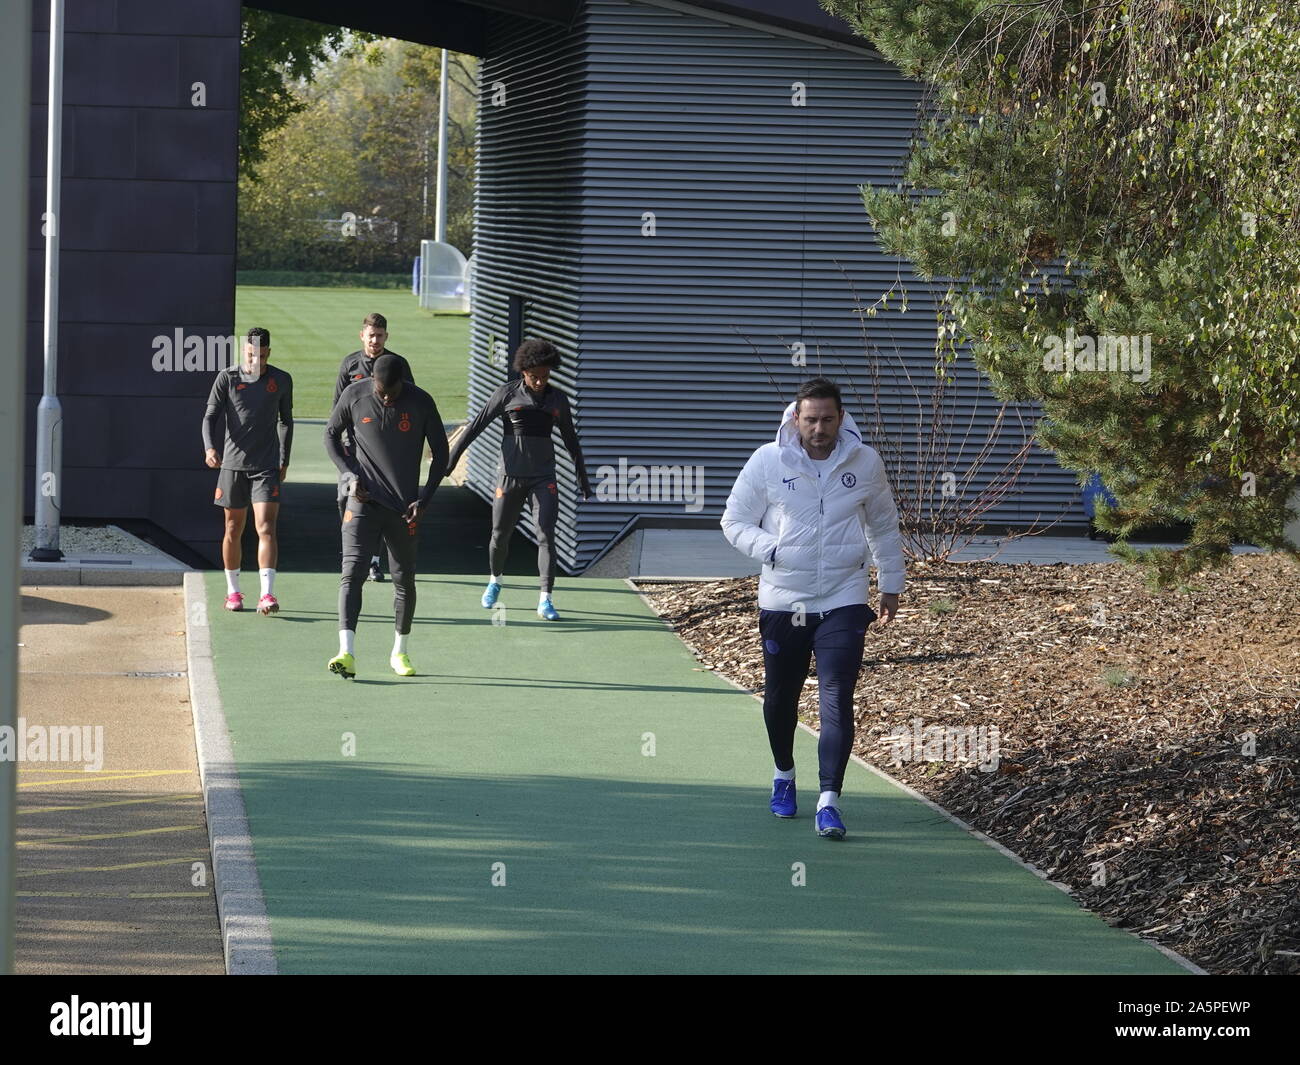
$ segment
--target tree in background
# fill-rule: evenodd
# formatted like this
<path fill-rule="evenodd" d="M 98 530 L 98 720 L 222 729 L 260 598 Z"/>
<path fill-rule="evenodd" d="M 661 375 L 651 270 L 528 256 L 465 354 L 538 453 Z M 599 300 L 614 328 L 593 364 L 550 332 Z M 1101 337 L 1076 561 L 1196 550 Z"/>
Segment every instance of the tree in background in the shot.
<path fill-rule="evenodd" d="M 1298 553 L 1282 537 L 1288 498 L 1300 476 L 1300 16 L 1290 0 L 1050 0 L 995 4 L 979 0 L 823 0 L 889 59 L 930 89 L 900 188 L 864 188 L 864 204 L 885 248 L 911 260 L 923 276 L 953 278 L 940 308 L 939 337 L 950 361 L 966 345 L 996 392 L 1007 401 L 1037 401 L 1044 411 L 1035 436 L 1081 479 L 1097 470 L 1118 504 L 1099 508 L 1097 525 L 1121 538 L 1115 552 L 1147 567 L 1152 583 L 1163 588 L 1228 560 L 1234 539 Z M 1184 549 L 1136 551 L 1122 541 L 1140 528 L 1183 521 L 1192 528 Z M 1149 350 L 1149 370 L 1138 368 L 1142 351 Z"/>
<path fill-rule="evenodd" d="M 324 219 L 337 218 L 369 200 L 360 172 L 355 143 L 354 126 L 344 92 L 334 94 L 336 107 L 305 107 L 292 114 L 283 126 L 264 137 L 264 158 L 252 174 L 239 179 L 238 262 L 242 269 L 361 269 L 361 262 L 345 260 L 341 241 L 327 241 Z"/>
<path fill-rule="evenodd" d="M 265 159 L 264 139 L 306 106 L 306 100 L 294 89 L 311 81 L 319 65 L 335 57 L 359 55 L 373 59 L 372 44 L 380 39 L 374 35 L 247 7 L 241 7 L 241 35 L 239 176 L 253 179 L 256 166 Z"/>
<path fill-rule="evenodd" d="M 291 85 L 296 105 L 281 127 L 263 135 L 263 159 L 239 181 L 239 264 L 245 269 L 407 272 L 421 240 L 433 238 L 440 49 L 384 38 L 363 50 L 343 48 L 313 69 L 310 78 Z M 476 75 L 473 58 L 450 54 L 449 71 L 447 239 L 468 256 L 472 252 L 474 140 L 476 108 Z M 357 235 L 343 239 L 328 231 L 325 220 L 341 218 L 346 211 L 358 216 Z M 383 223 L 373 234 L 366 226 L 371 218 Z"/>
<path fill-rule="evenodd" d="M 386 42 L 386 67 L 395 74 L 388 92 L 367 94 L 361 102 L 359 147 L 366 185 L 387 204 L 385 215 L 397 221 L 402 231 L 426 239 L 434 238 L 441 50 L 398 40 Z M 477 89 L 475 59 L 448 52 L 447 197 L 447 240 L 468 257 L 473 245 L 473 180 Z"/>

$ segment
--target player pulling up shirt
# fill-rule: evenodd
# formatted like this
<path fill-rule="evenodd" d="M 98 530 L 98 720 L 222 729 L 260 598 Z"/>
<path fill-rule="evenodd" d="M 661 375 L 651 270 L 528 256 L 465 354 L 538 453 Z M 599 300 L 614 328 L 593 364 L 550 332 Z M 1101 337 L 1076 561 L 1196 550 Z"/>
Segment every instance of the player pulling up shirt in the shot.
<path fill-rule="evenodd" d="M 380 356 L 386 354 L 392 355 L 400 361 L 402 380 L 414 384 L 414 378 L 409 364 L 405 358 L 387 349 L 386 344 L 389 335 L 385 315 L 372 313 L 364 317 L 359 335 L 363 347 L 347 355 L 342 360 L 336 380 L 333 402 L 337 403 L 343 391 L 352 384 L 369 378 L 372 374 L 375 361 Z M 337 500 L 339 515 L 341 521 L 346 508 L 347 494 L 346 476 L 340 476 Z M 380 581 L 384 578 L 380 556 L 376 555 L 371 559 L 368 580 Z M 348 446 L 346 438 L 343 445 Z"/>
<path fill-rule="evenodd" d="M 324 431 L 327 451 L 340 473 L 349 475 L 349 496 L 342 523 L 343 559 L 339 601 L 340 653 L 328 663 L 330 670 L 346 678 L 355 677 L 354 640 L 368 561 L 382 540 L 388 546 L 394 593 L 396 639 L 389 665 L 401 676 L 415 674 L 405 648 L 416 601 L 415 574 L 418 518 L 433 496 L 446 468 L 448 445 L 441 418 L 432 396 L 402 378 L 398 357 L 384 354 L 375 360 L 373 378 L 360 381 L 344 389 Z M 419 471 L 426 441 L 434 456 L 424 491 L 419 488 Z M 352 442 L 351 450 L 345 449 L 340 438 L 346 431 Z"/>

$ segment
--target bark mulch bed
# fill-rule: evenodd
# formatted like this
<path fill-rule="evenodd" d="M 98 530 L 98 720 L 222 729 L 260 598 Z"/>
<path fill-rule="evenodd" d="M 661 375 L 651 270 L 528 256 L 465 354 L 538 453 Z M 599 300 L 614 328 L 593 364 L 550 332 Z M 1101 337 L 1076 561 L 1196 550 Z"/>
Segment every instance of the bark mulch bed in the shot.
<path fill-rule="evenodd" d="M 1226 571 L 1206 573 L 1191 593 L 1152 594 L 1128 565 L 909 564 L 909 584 L 893 624 L 871 626 L 855 703 L 856 753 L 1010 849 L 1110 923 L 1158 941 L 1215 974 L 1300 974 L 1300 571 L 1283 555 L 1242 555 Z M 764 673 L 757 627 L 757 578 L 639 586 L 649 601 L 707 667 L 760 694 Z M 893 731 L 915 734 L 932 725 L 997 729 L 997 766 L 953 759 L 954 749 L 899 747 Z M 802 718 L 817 727 L 817 688 L 814 670 L 800 704 Z"/>

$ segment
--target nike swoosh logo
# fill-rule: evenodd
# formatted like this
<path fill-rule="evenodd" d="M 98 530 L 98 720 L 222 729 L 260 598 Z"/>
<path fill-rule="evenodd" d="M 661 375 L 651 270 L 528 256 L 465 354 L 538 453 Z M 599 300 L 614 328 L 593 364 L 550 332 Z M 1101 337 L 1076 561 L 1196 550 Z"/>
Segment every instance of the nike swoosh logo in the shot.
<path fill-rule="evenodd" d="M 797 476 L 788 479 L 784 478 L 782 479 L 783 483 L 787 484 L 791 483 L 797 479 Z"/>

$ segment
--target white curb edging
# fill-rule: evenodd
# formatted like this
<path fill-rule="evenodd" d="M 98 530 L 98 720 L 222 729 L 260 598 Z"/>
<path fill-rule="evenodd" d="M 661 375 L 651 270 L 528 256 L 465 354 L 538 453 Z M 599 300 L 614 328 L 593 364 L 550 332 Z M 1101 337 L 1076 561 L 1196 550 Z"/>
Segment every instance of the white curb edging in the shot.
<path fill-rule="evenodd" d="M 914 789 L 852 753 L 851 760 L 877 776 L 893 785 L 945 818 L 978 840 L 992 847 L 1001 854 L 1063 892 L 1081 909 L 1097 917 L 1094 912 L 1080 905 L 1067 885 L 1049 879 L 1044 872 L 1021 858 L 996 840 L 976 829 Z M 1126 929 L 1115 929 L 1134 936 L 1142 943 L 1155 949 L 1177 964 L 1196 975 L 1210 975 L 1207 971 L 1171 949 L 1153 940 L 1145 939 Z M 742 687 L 730 678 L 710 668 L 710 672 L 741 692 L 762 703 L 762 697 Z M 632 578 L 625 578 L 625 583 L 640 597 L 652 614 L 663 620 Z M 817 731 L 799 719 L 798 726 L 812 736 L 818 737 Z"/>
<path fill-rule="evenodd" d="M 188 669 L 195 740 L 213 864 L 213 874 L 227 973 L 231 975 L 276 975 L 278 971 L 263 893 L 254 855 L 241 789 L 213 663 L 203 573 L 193 570 L 184 575 Z"/>

